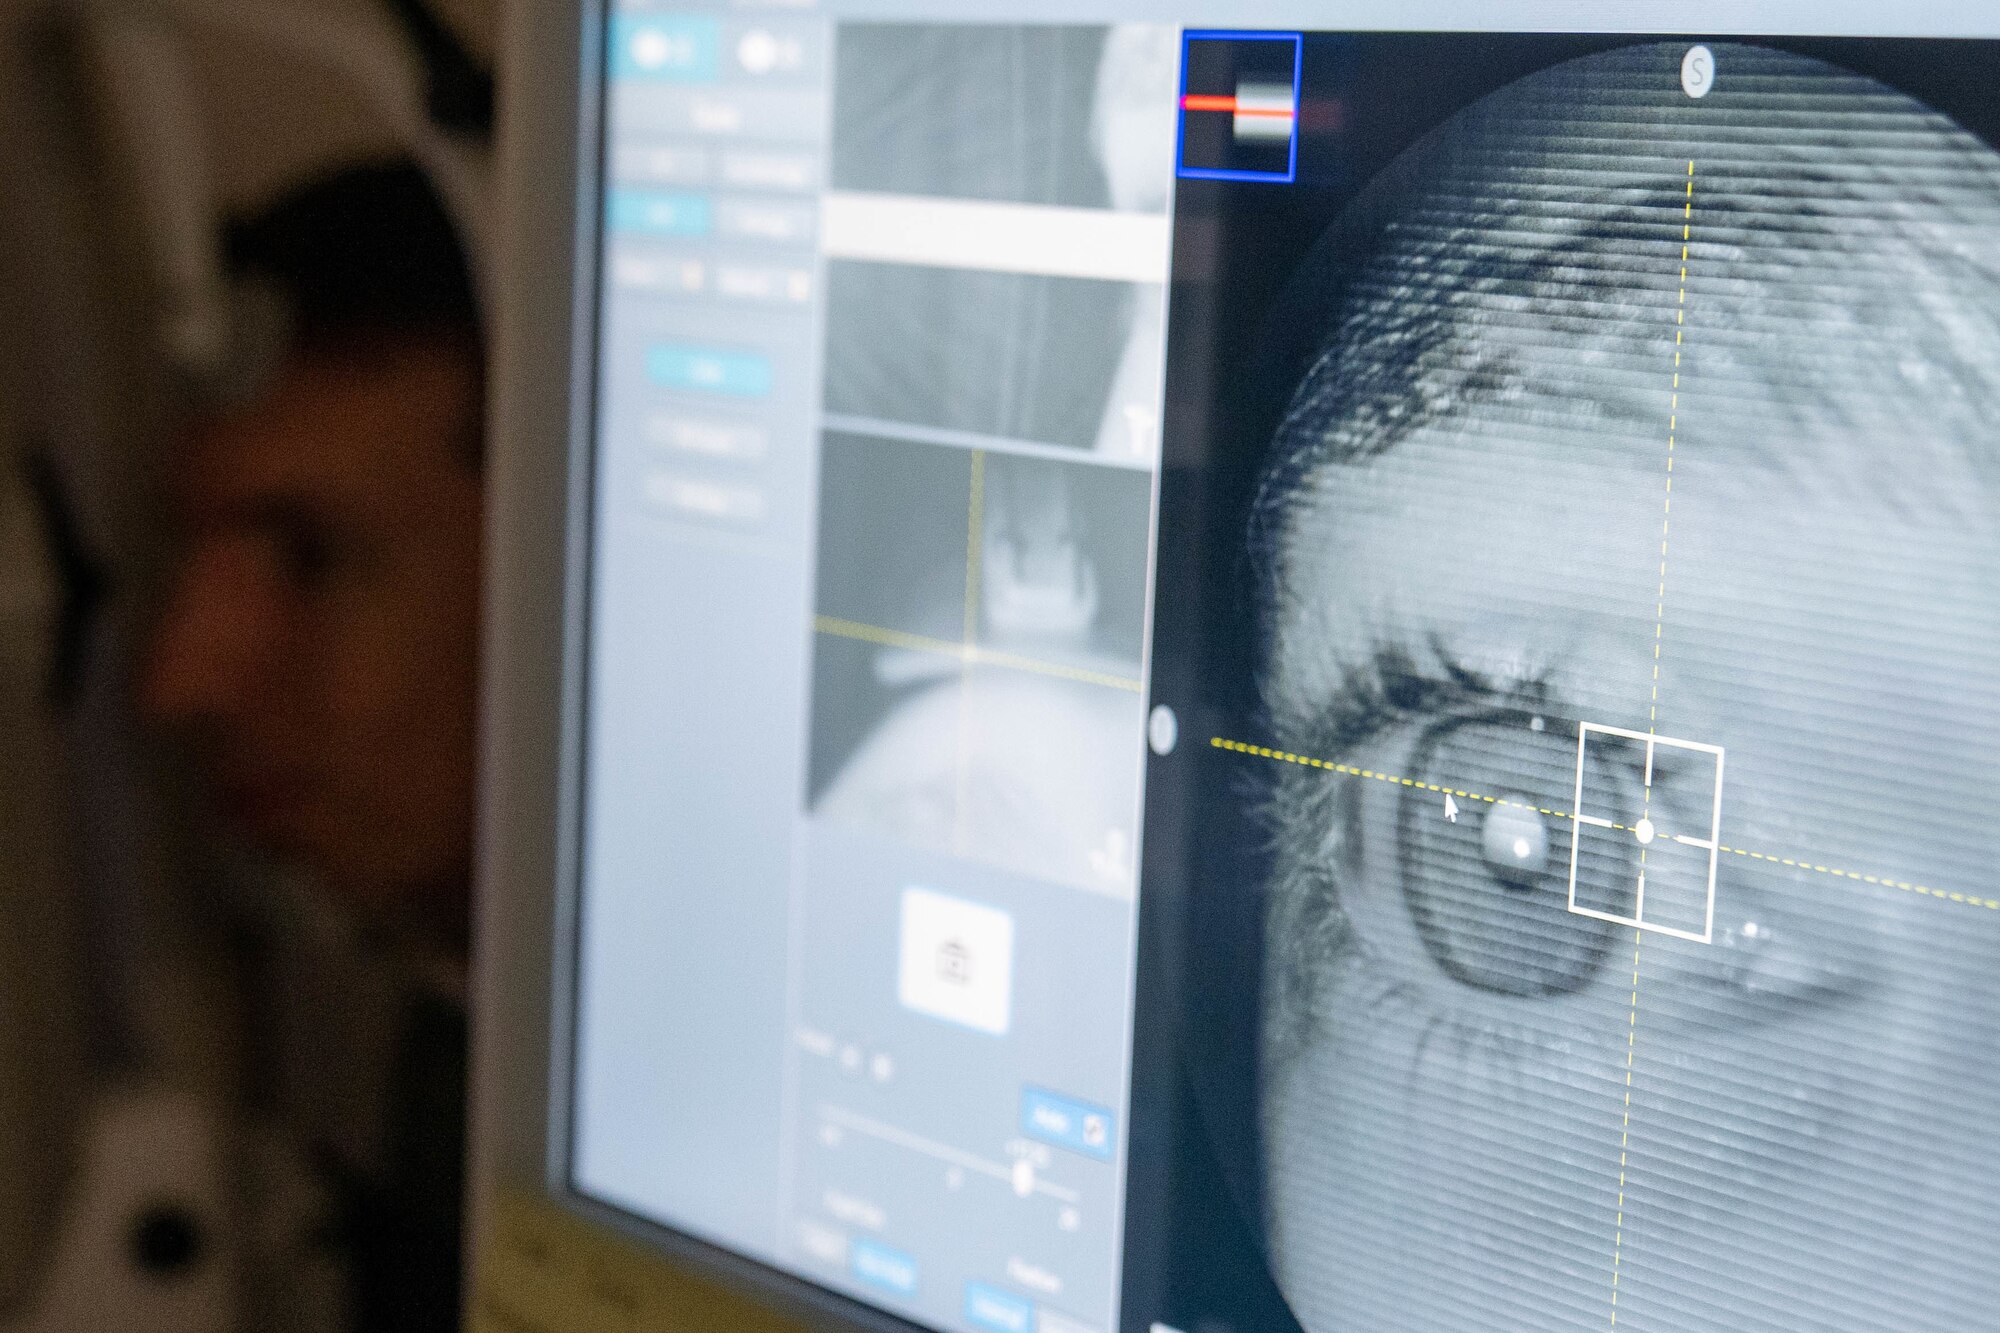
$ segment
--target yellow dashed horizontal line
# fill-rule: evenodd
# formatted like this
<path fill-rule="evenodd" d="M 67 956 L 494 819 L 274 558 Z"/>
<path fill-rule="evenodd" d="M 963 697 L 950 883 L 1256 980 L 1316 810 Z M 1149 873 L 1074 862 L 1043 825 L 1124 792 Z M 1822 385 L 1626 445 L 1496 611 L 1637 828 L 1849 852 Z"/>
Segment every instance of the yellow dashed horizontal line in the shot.
<path fill-rule="evenodd" d="M 815 616 L 814 627 L 819 633 L 896 648 L 948 657 L 972 665 L 983 665 L 1097 685 L 1139 694 L 1143 687 L 1139 680 L 996 651 L 969 644 L 934 638 L 828 616 Z"/>
<path fill-rule="evenodd" d="M 2000 911 L 2000 900 L 1980 897 L 1792 858 L 1771 855 L 1721 844 L 1719 851 L 1756 860 L 1894 889 L 1961 904 Z"/>
<path fill-rule="evenodd" d="M 1536 806 L 1479 793 L 1218 737 L 1210 739 L 1213 748 L 1379 781 L 1387 784 L 1447 794 L 1462 800 L 1532 809 L 1549 817 L 1566 820 L 1575 818 L 1572 812 Z M 1952 891 L 1817 863 L 1809 860 L 1775 855 L 1719 844 L 1718 852 L 1882 887 L 1886 887 L 1958 904 L 2000 911 L 2000 900 Z M 1626 832 L 1634 831 L 1625 825 L 1612 824 L 1615 829 Z"/>
<path fill-rule="evenodd" d="M 1210 744 L 1214 748 L 1377 781 L 1390 785 L 1430 791 L 1468 801 L 1533 809 L 1542 814 L 1565 820 L 1573 818 L 1570 812 L 1533 806 L 1499 797 L 1343 764 L 1214 736 Z"/>

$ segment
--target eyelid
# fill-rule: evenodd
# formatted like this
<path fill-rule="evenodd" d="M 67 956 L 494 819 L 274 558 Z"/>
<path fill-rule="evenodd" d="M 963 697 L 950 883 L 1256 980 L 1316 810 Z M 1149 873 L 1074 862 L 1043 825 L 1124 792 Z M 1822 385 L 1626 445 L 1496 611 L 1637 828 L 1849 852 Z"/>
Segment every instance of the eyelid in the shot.
<path fill-rule="evenodd" d="M 1434 722 L 1433 727 L 1454 727 L 1477 723 L 1502 726 L 1515 725 L 1533 733 L 1574 744 L 1581 722 L 1559 706 L 1552 706 L 1541 682 L 1534 682 L 1502 691 L 1490 691 L 1481 699 L 1452 710 Z"/>
<path fill-rule="evenodd" d="M 1398 642 L 1379 642 L 1369 651 L 1362 664 L 1343 673 L 1344 687 L 1338 700 L 1325 707 L 1297 743 L 1308 752 L 1336 758 L 1403 725 L 1447 723 L 1518 715 L 1525 726 L 1533 717 L 1544 717 L 1550 730 L 1574 739 L 1577 724 L 1567 713 L 1549 708 L 1546 680 L 1539 676 L 1511 678 L 1501 687 L 1475 671 L 1462 666 L 1436 642 L 1429 645 L 1428 658 L 1442 668 L 1434 672 L 1422 671 L 1417 655 Z"/>
<path fill-rule="evenodd" d="M 1572 749 L 1560 730 L 1547 726 L 1545 714 L 1508 707 L 1463 710 L 1427 725 L 1409 748 L 1413 772 L 1428 785 L 1479 787 L 1478 798 L 1441 817 L 1428 795 L 1405 790 L 1397 810 L 1393 854 L 1403 902 L 1432 964 L 1471 993 L 1545 1002 L 1589 989 L 1608 955 L 1612 930 L 1602 922 L 1565 911 L 1565 868 L 1571 864 L 1566 823 L 1552 805 L 1567 798 Z M 1533 812 L 1515 833 L 1541 840 L 1541 858 L 1524 878 L 1510 876 L 1484 837 L 1501 805 L 1527 805 Z M 1539 732 L 1530 725 L 1537 717 L 1545 720 Z"/>

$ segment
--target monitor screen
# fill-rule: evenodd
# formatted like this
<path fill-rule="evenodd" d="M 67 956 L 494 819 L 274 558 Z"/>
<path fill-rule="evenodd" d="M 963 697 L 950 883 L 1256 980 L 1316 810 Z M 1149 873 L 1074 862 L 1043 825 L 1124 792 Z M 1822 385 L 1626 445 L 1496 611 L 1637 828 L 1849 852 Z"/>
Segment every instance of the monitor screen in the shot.
<path fill-rule="evenodd" d="M 1497 1328 L 1841 1329 L 1978 1326 L 2000 1299 L 1976 1239 L 1999 1227 L 2000 892 L 1984 859 L 2000 751 L 2000 41 L 2000 21 L 1941 12 L 1923 36 L 1864 6 L 1731 8 L 1728 33 L 1684 31 L 1664 4 L 1607 33 L 1583 11 L 1505 32 L 1489 5 L 1358 5 L 1346 31 L 1314 30 L 1295 4 L 1221 27 L 1191 6 L 675 5 L 629 0 L 593 24 L 584 268 L 591 280 L 574 790 L 553 1182 L 582 1208 L 642 1237 L 689 1237 L 824 1292 L 824 1311 L 960 1333 Z"/>

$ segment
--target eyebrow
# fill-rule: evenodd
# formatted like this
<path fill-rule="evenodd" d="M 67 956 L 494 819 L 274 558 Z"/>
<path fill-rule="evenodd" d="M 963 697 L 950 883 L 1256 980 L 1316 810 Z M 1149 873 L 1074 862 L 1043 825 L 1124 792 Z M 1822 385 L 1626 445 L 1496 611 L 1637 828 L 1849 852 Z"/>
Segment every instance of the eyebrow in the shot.
<path fill-rule="evenodd" d="M 1284 710 L 1304 726 L 1273 728 L 1283 734 L 1297 729 L 1296 746 L 1321 754 L 1340 754 L 1402 722 L 1480 706 L 1518 708 L 1525 712 L 1547 700 L 1547 676 L 1539 672 L 1518 676 L 1499 684 L 1473 670 L 1434 633 L 1427 644 L 1439 670 L 1429 672 L 1419 665 L 1419 656 L 1402 643 L 1391 640 L 1376 641 L 1358 664 L 1343 669 L 1334 699 L 1288 700 Z"/>

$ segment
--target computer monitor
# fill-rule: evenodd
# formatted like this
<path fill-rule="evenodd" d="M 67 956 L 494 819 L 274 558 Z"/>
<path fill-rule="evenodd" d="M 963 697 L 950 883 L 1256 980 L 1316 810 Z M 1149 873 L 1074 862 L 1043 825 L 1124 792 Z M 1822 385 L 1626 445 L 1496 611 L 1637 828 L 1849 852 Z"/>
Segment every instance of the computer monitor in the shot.
<path fill-rule="evenodd" d="M 2000 1282 L 1979 1241 L 2000 1225 L 2000 892 L 1991 869 L 2000 736 L 2000 16 L 1983 4 L 1292 2 L 873 0 L 659 4 L 516 6 L 498 426 L 479 1024 L 480 1314 L 492 1329 L 540 1326 L 531 1306 L 648 1327 L 651 1253 L 825 1325 L 1010 1333 L 1273 1330 L 1965 1328 L 1990 1321 Z"/>

